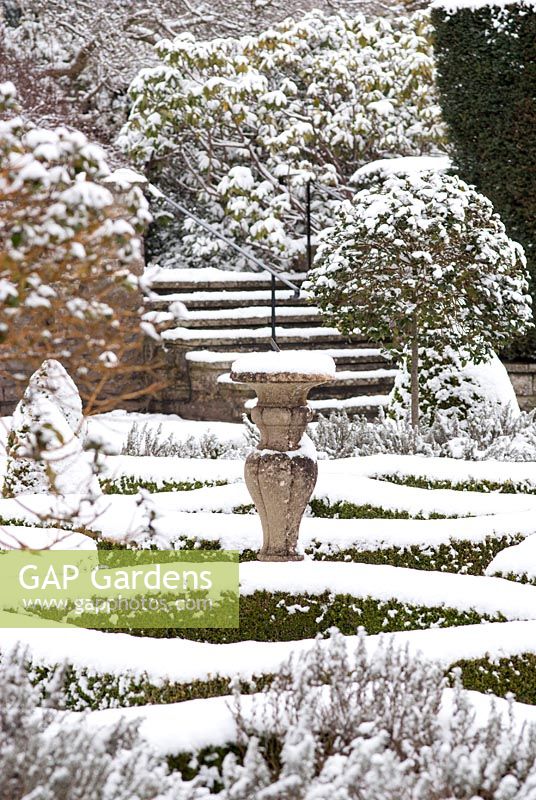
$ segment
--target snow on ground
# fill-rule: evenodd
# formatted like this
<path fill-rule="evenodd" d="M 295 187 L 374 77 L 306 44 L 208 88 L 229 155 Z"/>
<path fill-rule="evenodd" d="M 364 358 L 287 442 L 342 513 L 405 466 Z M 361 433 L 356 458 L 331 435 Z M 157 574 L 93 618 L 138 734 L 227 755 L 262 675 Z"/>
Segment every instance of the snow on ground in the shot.
<path fill-rule="evenodd" d="M 186 420 L 177 415 L 169 414 L 149 414 L 118 410 L 107 413 L 88 417 L 88 440 L 104 441 L 111 452 L 120 453 L 127 440 L 128 434 L 134 424 L 141 428 L 145 425 L 154 432 L 162 425 L 161 439 L 165 439 L 171 434 L 176 441 L 184 442 L 190 437 L 200 438 L 204 435 L 212 433 L 222 442 L 243 444 L 244 426 L 240 423 L 229 423 L 213 421 L 196 421 Z M 11 425 L 12 417 L 0 417 L 0 455 L 5 455 L 5 448 Z"/>
<path fill-rule="evenodd" d="M 173 536 L 174 516 L 179 512 L 220 512 L 229 515 L 236 507 L 251 504 L 251 498 L 243 481 L 236 481 L 228 485 L 208 487 L 187 491 L 153 493 L 141 503 L 138 495 L 111 495 L 103 497 L 91 504 L 83 503 L 79 496 L 71 495 L 60 501 L 46 495 L 25 495 L 21 498 L 0 499 L 0 519 L 24 519 L 36 525 L 40 518 L 63 519 L 74 513 L 76 522 L 117 540 L 136 537 L 148 529 L 149 518 L 155 519 L 151 527 L 166 537 Z M 364 478 L 321 474 L 313 496 L 331 503 L 348 501 L 359 505 L 369 504 L 388 509 L 405 511 L 412 515 L 428 516 L 435 513 L 453 517 L 481 517 L 493 525 L 495 514 L 516 514 L 515 523 L 519 522 L 520 530 L 515 532 L 530 534 L 534 531 L 530 517 L 536 510 L 536 495 L 485 493 L 450 490 L 429 490 L 391 484 L 386 492 L 385 482 Z"/>
<path fill-rule="evenodd" d="M 532 581 L 536 579 L 536 535 L 532 535 L 522 542 L 516 545 L 506 548 L 498 553 L 488 566 L 486 570 L 486 575 L 510 575 L 523 576 Z"/>
<path fill-rule="evenodd" d="M 229 482 L 235 482 L 243 479 L 244 469 L 243 459 L 210 459 L 206 458 L 194 459 L 172 457 L 168 456 L 160 457 L 144 457 L 121 455 L 107 457 L 104 466 L 103 477 L 119 479 L 122 476 L 134 477 L 146 481 L 153 481 L 157 483 L 167 481 L 183 482 L 190 481 L 206 481 L 225 480 Z"/>
<path fill-rule="evenodd" d="M 150 744 L 155 751 L 164 756 L 186 752 L 196 752 L 206 747 L 223 746 L 236 741 L 237 733 L 232 699 L 229 695 L 165 705 L 150 705 L 120 709 L 110 709 L 95 711 L 81 717 L 78 711 L 60 715 L 61 725 L 83 724 L 94 730 L 115 725 L 122 719 L 128 721 L 140 721 L 140 733 Z M 503 699 L 493 698 L 474 691 L 465 691 L 464 695 L 469 701 L 475 715 L 475 727 L 485 724 L 494 706 L 507 722 L 510 713 L 520 729 L 525 723 L 536 723 L 536 706 L 519 703 L 510 703 Z M 246 720 L 255 708 L 255 719 L 269 719 L 270 708 L 266 708 L 266 714 L 261 711 L 266 697 L 259 693 L 242 697 L 241 709 Z M 446 726 L 452 714 L 454 690 L 445 689 L 440 713 L 440 721 Z"/>
<path fill-rule="evenodd" d="M 146 676 L 151 683 L 158 685 L 166 681 L 181 683 L 207 680 L 212 677 L 251 679 L 254 675 L 273 674 L 293 654 L 305 653 L 316 645 L 313 639 L 285 642 L 263 642 L 249 641 L 226 644 L 215 644 L 176 638 L 150 638 L 78 628 L 66 625 L 49 629 L 16 628 L 18 616 L 13 614 L 13 627 L 2 629 L 0 650 L 5 651 L 20 642 L 25 646 L 35 664 L 51 665 L 66 662 L 80 669 L 87 668 L 90 672 L 137 677 Z M 408 646 L 411 651 L 447 667 L 462 659 L 503 658 L 526 653 L 536 654 L 536 620 L 478 624 L 446 628 L 434 628 L 382 634 L 382 638 L 399 646 Z M 345 636 L 345 641 L 350 653 L 357 647 L 357 636 Z M 368 636 L 367 647 L 376 648 L 379 636 Z M 328 646 L 327 641 L 320 646 Z"/>
<path fill-rule="evenodd" d="M 0 525 L 0 549 L 6 550 L 17 549 L 78 550 L 97 550 L 94 539 L 81 533 L 71 532 L 58 528 L 29 527 L 12 525 Z"/>
<path fill-rule="evenodd" d="M 514 535 L 528 536 L 536 533 L 536 519 L 533 511 L 454 519 L 415 520 L 411 519 L 339 519 L 304 517 L 300 529 L 300 544 L 307 550 L 314 549 L 320 553 L 333 554 L 354 549 L 371 551 L 395 547 L 403 548 L 412 546 L 435 548 L 454 541 L 482 542 L 488 537 Z M 181 538 L 203 540 L 218 543 L 221 549 L 242 551 L 247 550 L 256 550 L 261 546 L 262 534 L 260 519 L 256 514 L 226 514 L 201 511 L 195 512 L 174 511 L 159 517 L 153 523 L 160 547 L 177 546 Z"/>
<path fill-rule="evenodd" d="M 369 542 L 414 543 L 425 540 L 432 544 L 452 538 L 480 539 L 486 535 L 516 533 L 529 535 L 535 532 L 536 495 L 528 493 L 509 494 L 442 489 L 432 490 L 392 484 L 365 476 L 369 474 L 411 474 L 432 479 L 501 481 L 507 478 L 530 487 L 536 486 L 535 463 L 508 464 L 508 474 L 500 462 L 460 462 L 453 459 L 430 459 L 418 457 L 375 456 L 319 462 L 319 480 L 313 496 L 329 503 L 348 502 L 358 505 L 368 504 L 385 509 L 426 517 L 435 514 L 461 518 L 459 522 L 436 520 L 424 523 L 417 520 L 354 520 L 350 521 L 318 520 L 304 523 L 304 542 L 316 537 L 322 542 L 358 540 L 361 535 Z M 60 519 L 69 517 L 67 509 L 76 511 L 79 523 L 114 539 L 137 538 L 147 530 L 149 517 L 154 517 L 153 529 L 161 536 L 160 547 L 185 533 L 200 535 L 202 524 L 208 524 L 203 538 L 220 539 L 225 545 L 243 549 L 251 535 L 252 544 L 258 541 L 258 530 L 250 520 L 229 519 L 198 515 L 199 511 L 229 515 L 236 507 L 251 504 L 251 499 L 242 478 L 243 465 L 241 460 L 186 459 L 114 456 L 107 458 L 105 475 L 117 478 L 124 475 L 146 480 L 206 481 L 227 480 L 229 485 L 205 487 L 190 491 L 153 493 L 141 503 L 137 495 L 107 495 L 78 513 L 81 497 L 69 496 L 61 503 L 44 494 L 0 500 L 0 518 L 25 520 L 34 525 L 44 518 Z M 193 515 L 191 521 L 184 519 L 184 512 Z"/>
<path fill-rule="evenodd" d="M 510 482 L 536 488 L 536 462 L 466 461 L 452 458 L 385 454 L 379 455 L 319 461 L 319 472 L 321 476 L 349 476 L 360 478 L 388 475 L 421 477 L 431 480 L 447 480 L 455 483 L 467 481 L 487 481 L 499 483 Z M 185 459 L 165 457 L 108 456 L 105 462 L 106 477 L 133 476 L 148 480 L 209 480 L 217 478 L 235 481 L 244 473 L 242 460 L 222 459 Z M 243 426 L 230 423 L 220 423 L 231 428 Z M 238 437 L 236 441 L 243 441 Z"/>
<path fill-rule="evenodd" d="M 385 482 L 376 476 L 414 476 L 430 480 L 510 482 L 528 489 L 536 488 L 536 463 L 468 462 L 453 459 L 382 455 L 320 462 L 316 497 L 332 503 L 340 501 L 404 511 L 414 515 L 445 514 L 449 519 L 358 519 L 342 520 L 305 517 L 301 527 L 300 546 L 334 552 L 356 548 L 371 550 L 396 546 L 434 546 L 454 540 L 481 541 L 487 537 L 521 534 L 528 539 L 499 553 L 488 568 L 487 574 L 516 572 L 536 577 L 536 495 L 415 488 Z M 536 587 L 494 577 L 470 576 L 358 563 L 306 561 L 300 563 L 280 564 L 245 562 L 240 567 L 242 595 L 261 589 L 278 592 L 318 594 L 325 591 L 386 600 L 394 599 L 411 605 L 452 607 L 493 617 L 500 613 L 510 621 L 386 634 L 387 638 L 447 667 L 461 659 L 498 658 L 536 652 Z M 238 506 L 252 503 L 243 481 L 242 460 L 157 458 L 115 455 L 105 458 L 105 476 L 113 478 L 132 477 L 148 481 L 228 481 L 227 485 L 180 492 L 153 493 L 140 505 L 140 496 L 110 495 L 80 509 L 80 498 L 72 495 L 59 502 L 46 495 L 27 495 L 20 499 L 0 499 L 0 518 L 23 518 L 33 524 L 48 514 L 77 510 L 79 522 L 112 538 L 146 538 L 150 517 L 158 546 L 165 547 L 180 537 L 216 540 L 225 549 L 257 549 L 262 535 L 258 516 L 231 513 Z M 303 653 L 314 647 L 315 641 L 212 644 L 176 638 L 158 639 L 63 626 L 44 629 L 21 628 L 21 618 L 12 614 L 13 627 L 1 630 L 0 651 L 22 642 L 35 664 L 69 663 L 79 669 L 128 677 L 146 676 L 151 683 L 203 681 L 215 676 L 246 679 L 275 672 L 292 652 Z M 158 751 L 165 754 L 233 741 L 234 726 L 227 696 L 209 699 L 89 713 L 86 724 L 100 726 L 117 721 L 118 716 L 142 718 L 141 732 Z M 115 412 L 89 419 L 90 433 L 111 443 L 113 452 L 119 453 L 133 423 L 148 423 L 154 431 L 162 423 L 162 438 L 172 435 L 178 442 L 212 432 L 222 441 L 244 444 L 242 424 L 191 422 L 172 415 L 150 415 Z M 0 528 L 0 543 L 79 548 L 94 549 L 93 539 L 67 531 L 6 525 Z M 471 692 L 471 700 L 481 721 L 489 714 L 490 698 Z M 536 707 L 514 704 L 516 719 L 536 721 Z M 0 440 L 5 441 L 10 419 L 0 419 Z M 357 644 L 356 636 L 344 637 L 350 652 Z M 366 648 L 376 648 L 379 637 L 369 636 Z M 446 694 L 443 714 L 448 715 L 450 693 Z M 506 712 L 506 701 L 498 700 L 499 707 Z"/>

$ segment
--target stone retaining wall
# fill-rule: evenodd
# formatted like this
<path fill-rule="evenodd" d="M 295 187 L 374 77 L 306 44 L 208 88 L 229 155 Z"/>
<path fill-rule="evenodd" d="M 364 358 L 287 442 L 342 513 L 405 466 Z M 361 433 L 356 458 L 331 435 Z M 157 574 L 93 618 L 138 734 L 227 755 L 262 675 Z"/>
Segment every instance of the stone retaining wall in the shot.
<path fill-rule="evenodd" d="M 536 407 L 536 363 L 506 363 L 505 365 L 508 372 L 520 406 L 522 410 L 529 411 Z"/>

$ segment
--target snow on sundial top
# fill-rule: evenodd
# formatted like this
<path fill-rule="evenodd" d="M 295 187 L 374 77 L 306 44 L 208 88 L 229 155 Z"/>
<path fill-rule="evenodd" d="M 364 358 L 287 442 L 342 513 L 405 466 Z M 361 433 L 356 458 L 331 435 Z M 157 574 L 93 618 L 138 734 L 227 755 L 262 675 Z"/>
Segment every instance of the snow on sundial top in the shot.
<path fill-rule="evenodd" d="M 278 352 L 271 351 L 258 353 L 250 353 L 242 355 L 232 364 L 231 375 L 232 379 L 240 381 L 249 376 L 256 376 L 259 381 L 266 381 L 271 379 L 267 376 L 286 375 L 292 375 L 297 381 L 306 381 L 311 378 L 322 377 L 327 380 L 335 376 L 336 369 L 333 357 L 317 351 L 289 350 Z"/>

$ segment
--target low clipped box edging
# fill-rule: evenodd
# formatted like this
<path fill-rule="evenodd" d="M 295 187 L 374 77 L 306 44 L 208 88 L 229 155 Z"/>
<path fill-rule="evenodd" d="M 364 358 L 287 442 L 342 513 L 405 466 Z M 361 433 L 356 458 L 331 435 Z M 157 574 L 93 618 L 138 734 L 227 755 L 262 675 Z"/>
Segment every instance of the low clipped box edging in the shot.
<path fill-rule="evenodd" d="M 65 672 L 65 705 L 67 709 L 76 711 L 139 706 L 150 704 L 167 704 L 228 695 L 231 689 L 232 678 L 216 675 L 188 682 L 175 682 L 167 680 L 157 684 L 145 674 L 138 676 L 97 672 L 93 670 L 67 665 Z M 536 704 L 536 653 L 527 652 L 493 659 L 488 655 L 481 658 L 459 660 L 450 665 L 446 673 L 459 668 L 464 688 L 503 697 L 512 694 L 518 702 Z M 254 676 L 248 681 L 240 681 L 240 690 L 244 694 L 260 691 L 269 684 L 273 676 L 269 673 Z M 43 684 L 44 691 L 56 666 L 38 666 L 29 662 L 28 668 L 34 682 Z"/>
<path fill-rule="evenodd" d="M 225 629 L 162 628 L 156 629 L 120 629 L 126 633 L 139 637 L 164 638 L 180 637 L 195 641 L 217 644 L 248 641 L 285 642 L 313 638 L 319 633 L 325 633 L 334 626 L 346 635 L 355 634 L 360 627 L 370 634 L 417 629 L 424 630 L 430 627 L 449 627 L 487 622 L 507 621 L 503 614 L 485 615 L 471 609 L 464 610 L 443 606 L 419 606 L 401 602 L 395 599 L 383 600 L 371 597 L 360 598 L 345 594 L 323 593 L 306 595 L 281 592 L 256 591 L 252 594 L 242 595 L 240 599 L 240 627 Z"/>
<path fill-rule="evenodd" d="M 525 538 L 520 533 L 500 536 L 489 535 L 479 541 L 451 537 L 448 541 L 436 545 L 423 543 L 414 545 L 378 547 L 370 548 L 357 546 L 345 548 L 340 548 L 314 538 L 306 547 L 304 553 L 315 561 L 335 561 L 381 565 L 472 575 L 484 575 L 486 567 L 501 550 L 520 542 Z M 222 548 L 219 539 L 197 539 L 193 537 L 182 537 L 173 542 L 174 549 L 200 549 L 218 550 Z M 250 549 L 240 551 L 240 562 L 257 561 L 257 552 Z"/>

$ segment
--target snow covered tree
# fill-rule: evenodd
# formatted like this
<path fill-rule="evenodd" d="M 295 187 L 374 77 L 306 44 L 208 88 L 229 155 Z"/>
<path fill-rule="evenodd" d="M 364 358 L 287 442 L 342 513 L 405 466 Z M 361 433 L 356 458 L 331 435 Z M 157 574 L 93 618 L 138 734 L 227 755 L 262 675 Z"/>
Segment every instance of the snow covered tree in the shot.
<path fill-rule="evenodd" d="M 253 246 L 266 260 L 284 266 L 300 266 L 306 254 L 306 186 L 312 181 L 312 218 L 315 232 L 329 224 L 339 199 L 351 196 L 350 177 L 361 164 L 393 152 L 410 156 L 432 151 L 442 144 L 444 134 L 434 90 L 434 68 L 427 15 L 368 21 L 363 15 L 347 16 L 343 12 L 330 16 L 315 11 L 298 18 L 291 18 L 257 35 L 205 41 L 186 33 L 159 43 L 156 49 L 162 63 L 155 68 L 142 70 L 130 88 L 132 109 L 119 143 L 160 188 L 187 199 L 201 217 L 236 242 Z M 237 264 L 236 253 L 188 219 L 182 223 L 179 243 L 164 237 L 160 253 L 173 260 L 178 246 L 181 263 L 196 266 Z"/>
<path fill-rule="evenodd" d="M 93 498 L 102 494 L 95 473 L 97 462 L 91 453 L 84 453 L 85 420 L 82 414 L 82 402 L 76 386 L 60 363 L 48 359 L 31 378 L 23 397 L 16 407 L 7 444 L 7 466 L 3 489 L 4 496 L 11 497 L 29 493 L 51 492 L 64 494 L 73 493 Z"/>
<path fill-rule="evenodd" d="M 110 390 L 118 397 L 134 392 L 141 394 L 153 391 L 150 378 L 154 367 L 142 365 L 139 281 L 131 269 L 143 270 L 140 235 L 150 217 L 146 202 L 138 186 L 125 184 L 114 195 L 104 183 L 110 172 L 102 150 L 89 142 L 83 134 L 63 128 L 49 129 L 35 127 L 16 115 L 15 87 L 10 83 L 0 85 L 0 110 L 12 115 L 0 122 L 0 339 L 0 376 L 4 382 L 25 382 L 44 360 L 52 358 L 63 363 L 79 387 L 88 413 L 114 403 Z"/>
<path fill-rule="evenodd" d="M 458 352 L 464 361 L 485 362 L 497 350 L 531 325 L 531 304 L 523 248 L 507 236 L 503 225 L 489 200 L 458 178 L 431 172 L 390 178 L 378 189 L 360 191 L 352 202 L 341 203 L 333 226 L 323 232 L 308 286 L 324 312 L 345 333 L 360 331 L 374 341 L 381 343 L 396 357 L 407 363 L 411 377 L 411 418 L 413 426 L 418 426 L 420 384 L 428 375 L 420 369 L 423 354 L 432 366 L 444 364 L 449 352 Z"/>

